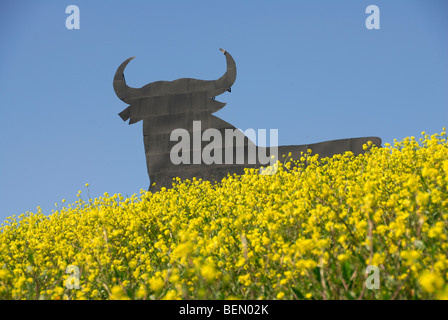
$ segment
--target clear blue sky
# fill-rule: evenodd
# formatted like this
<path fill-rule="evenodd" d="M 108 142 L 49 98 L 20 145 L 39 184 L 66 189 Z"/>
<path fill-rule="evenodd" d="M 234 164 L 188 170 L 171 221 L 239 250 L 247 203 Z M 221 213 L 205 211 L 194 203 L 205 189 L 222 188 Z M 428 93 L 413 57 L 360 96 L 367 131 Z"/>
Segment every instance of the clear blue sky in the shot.
<path fill-rule="evenodd" d="M 75 1 L 8 1 L 2 0 L 0 7 L 0 107 L 2 118 L 0 129 L 0 220 L 41 207 L 48 215 L 63 198 L 72 204 L 79 189 L 86 196 L 85 183 L 89 183 L 90 197 L 97 197 L 104 193 L 130 195 L 148 187 L 141 122 L 130 126 L 117 115 L 127 106 L 117 98 L 112 87 L 112 79 L 119 64 L 128 57 L 136 56 L 125 71 L 128 84 L 139 87 L 156 80 L 172 80 L 183 77 L 215 79 L 225 72 L 225 60 L 219 48 L 228 50 L 236 61 L 238 73 L 232 92 L 221 95 L 218 99 L 229 104 L 216 115 L 244 130 L 250 128 L 279 129 L 279 145 L 300 144 L 352 137 L 377 136 L 388 142 L 408 136 L 420 137 L 420 132 L 437 133 L 448 124 L 448 0 L 401 0 L 387 1 L 373 0 L 209 1 Z M 371 4 L 380 7 L 380 30 L 369 30 L 365 27 L 366 7 Z M 80 30 L 67 30 L 65 8 L 72 3 L 80 8 Z"/>

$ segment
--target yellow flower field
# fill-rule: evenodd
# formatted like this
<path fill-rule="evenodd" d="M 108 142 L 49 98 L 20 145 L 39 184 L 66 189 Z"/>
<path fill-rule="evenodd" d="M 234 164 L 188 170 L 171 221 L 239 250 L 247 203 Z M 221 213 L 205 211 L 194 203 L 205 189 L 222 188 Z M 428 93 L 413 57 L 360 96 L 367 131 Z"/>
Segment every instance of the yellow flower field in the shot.
<path fill-rule="evenodd" d="M 325 160 L 305 153 L 302 158 L 280 163 L 278 172 L 273 176 L 261 175 L 251 169 L 241 176 L 230 176 L 217 185 L 202 181 L 178 181 L 174 188 L 152 194 L 145 191 L 126 199 L 119 194 L 84 200 L 80 191 L 78 201 L 50 214 L 28 213 L 8 218 L 0 228 L 0 299 L 419 299 L 448 298 L 448 146 L 445 128 L 441 134 L 424 135 L 418 140 L 412 137 L 383 148 L 373 147 L 363 155 L 353 156 L 350 152 Z M 366 285 L 366 268 L 371 265 L 379 267 L 380 289 L 369 289 Z"/>

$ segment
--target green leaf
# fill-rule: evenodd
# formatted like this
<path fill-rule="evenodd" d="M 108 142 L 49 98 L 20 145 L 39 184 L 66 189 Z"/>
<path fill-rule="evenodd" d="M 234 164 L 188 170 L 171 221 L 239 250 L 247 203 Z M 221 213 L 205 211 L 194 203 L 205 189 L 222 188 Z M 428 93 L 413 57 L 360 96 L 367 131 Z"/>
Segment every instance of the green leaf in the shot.
<path fill-rule="evenodd" d="M 319 283 L 321 282 L 320 268 L 319 267 L 315 267 L 313 270 L 313 272 L 315 275 Z"/>
<path fill-rule="evenodd" d="M 300 300 L 304 300 L 306 299 L 304 295 L 300 292 L 300 290 L 294 287 L 291 287 L 292 290 Z"/>

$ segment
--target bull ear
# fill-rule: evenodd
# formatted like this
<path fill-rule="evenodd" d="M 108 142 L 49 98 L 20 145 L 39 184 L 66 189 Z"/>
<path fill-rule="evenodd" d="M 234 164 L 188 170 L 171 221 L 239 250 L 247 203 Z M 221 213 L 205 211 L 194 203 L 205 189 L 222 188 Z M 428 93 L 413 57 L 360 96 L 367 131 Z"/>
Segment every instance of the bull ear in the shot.
<path fill-rule="evenodd" d="M 121 117 L 123 121 L 127 121 L 130 118 L 131 114 L 131 108 L 129 105 L 127 108 L 120 113 L 119 114 L 120 118 Z"/>
<path fill-rule="evenodd" d="M 223 108 L 225 105 L 226 107 L 226 103 L 221 102 L 213 99 L 208 99 L 207 102 L 207 111 L 208 111 L 212 113 L 216 112 Z"/>

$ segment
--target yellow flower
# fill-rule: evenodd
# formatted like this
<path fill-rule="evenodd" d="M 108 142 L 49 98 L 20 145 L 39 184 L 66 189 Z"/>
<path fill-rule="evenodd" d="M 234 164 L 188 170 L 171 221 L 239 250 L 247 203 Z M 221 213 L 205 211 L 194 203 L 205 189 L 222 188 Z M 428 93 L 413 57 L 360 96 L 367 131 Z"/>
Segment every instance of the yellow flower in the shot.
<path fill-rule="evenodd" d="M 443 278 L 439 275 L 432 272 L 424 272 L 419 278 L 419 282 L 423 289 L 425 291 L 429 293 L 433 293 L 440 290 L 443 286 L 444 282 Z"/>
<path fill-rule="evenodd" d="M 355 296 L 361 296 L 362 286 L 355 285 L 367 264 L 379 266 L 388 273 L 381 276 L 381 290 L 375 292 L 376 297 L 383 298 L 395 295 L 397 299 L 430 298 L 442 299 L 447 296 L 448 253 L 448 143 L 445 130 L 441 134 L 425 135 L 418 141 L 412 136 L 382 148 L 365 143 L 368 152 L 355 156 L 351 151 L 325 159 L 307 150 L 298 155 L 299 161 L 284 157 L 273 165 L 269 174 L 260 174 L 258 169 L 246 169 L 243 175 L 229 175 L 220 182 L 212 183 L 197 178 L 186 180 L 175 178 L 173 188 L 153 193 L 143 190 L 131 196 L 104 193 L 101 197 L 84 201 L 78 191 L 76 203 L 45 213 L 39 206 L 36 211 L 8 217 L 0 226 L 0 299 L 35 299 L 38 290 L 42 299 L 197 299 L 230 297 L 237 293 L 239 299 L 284 299 L 290 295 L 310 299 L 326 294 L 328 299 L 347 299 L 345 287 Z M 66 281 L 80 284 L 80 289 L 65 288 Z M 76 270 L 67 273 L 68 266 L 77 266 Z M 401 290 L 395 294 L 397 284 L 401 284 Z M 327 288 L 323 293 L 322 278 Z"/>
<path fill-rule="evenodd" d="M 159 292 L 165 286 L 165 282 L 159 277 L 154 277 L 150 279 L 149 282 L 151 290 L 156 291 L 154 292 Z"/>
<path fill-rule="evenodd" d="M 279 292 L 276 297 L 276 298 L 280 300 L 283 299 L 284 295 L 285 296 L 284 292 Z"/>
<path fill-rule="evenodd" d="M 146 295 L 146 290 L 144 286 L 142 284 L 138 289 L 136 293 L 136 298 L 139 299 L 143 299 Z"/>
<path fill-rule="evenodd" d="M 166 295 L 161 299 L 163 300 L 177 300 L 178 298 L 177 292 L 173 290 L 169 290 L 171 291 L 168 291 Z"/>
<path fill-rule="evenodd" d="M 112 300 L 130 300 L 130 299 L 123 290 L 120 286 L 115 286 L 111 289 L 111 293 L 110 298 Z"/>
<path fill-rule="evenodd" d="M 207 264 L 201 267 L 201 274 L 206 280 L 210 282 L 214 280 L 218 274 L 218 273 L 215 269 L 212 264 Z"/>

